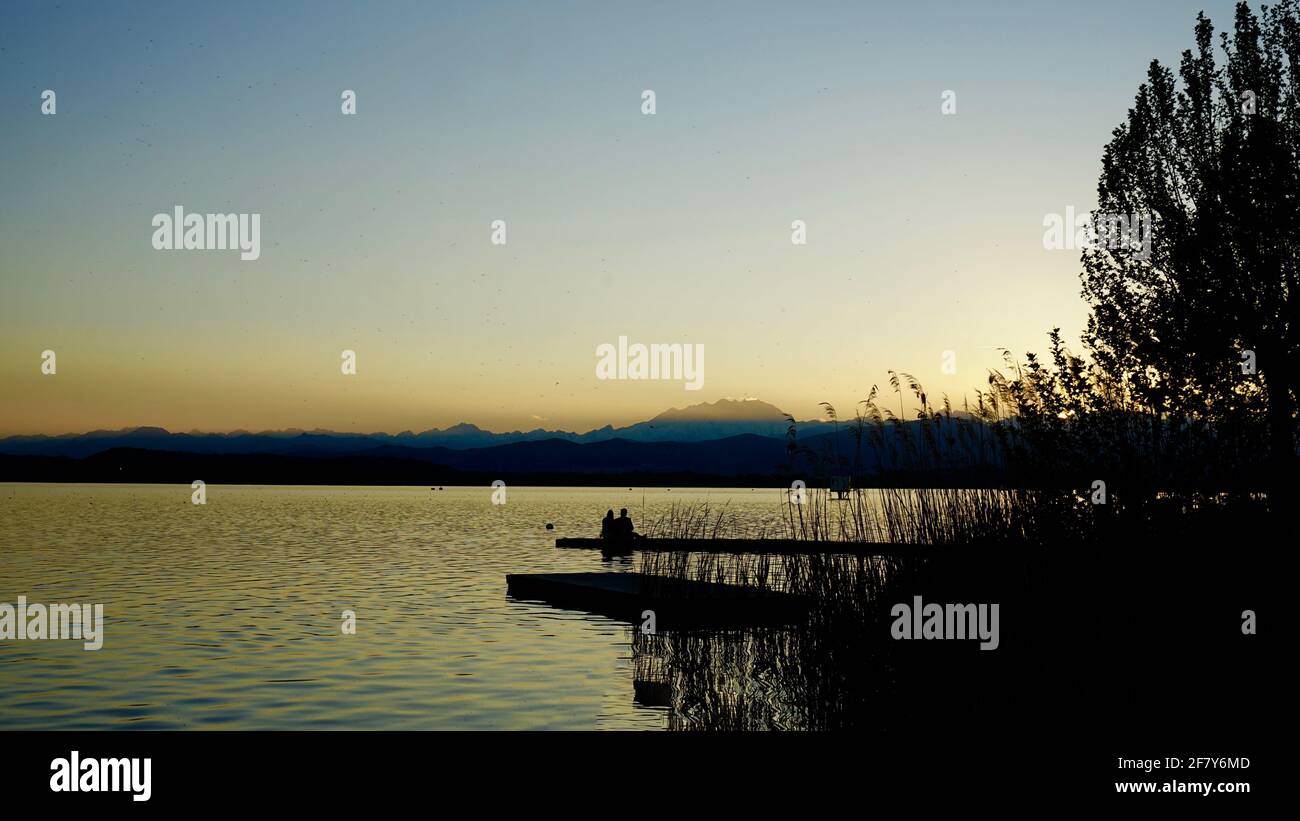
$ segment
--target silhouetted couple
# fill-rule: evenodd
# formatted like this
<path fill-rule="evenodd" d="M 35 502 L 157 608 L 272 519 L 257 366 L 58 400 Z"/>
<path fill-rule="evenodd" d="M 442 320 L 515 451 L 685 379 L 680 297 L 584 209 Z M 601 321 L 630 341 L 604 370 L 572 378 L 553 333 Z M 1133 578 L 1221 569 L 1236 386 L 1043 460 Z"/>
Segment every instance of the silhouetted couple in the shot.
<path fill-rule="evenodd" d="M 644 537 L 639 534 L 635 533 L 633 522 L 628 515 L 627 509 L 623 508 L 620 512 L 620 516 L 616 519 L 612 510 L 608 510 L 606 515 L 602 521 L 601 538 L 613 541 L 630 541 Z"/>

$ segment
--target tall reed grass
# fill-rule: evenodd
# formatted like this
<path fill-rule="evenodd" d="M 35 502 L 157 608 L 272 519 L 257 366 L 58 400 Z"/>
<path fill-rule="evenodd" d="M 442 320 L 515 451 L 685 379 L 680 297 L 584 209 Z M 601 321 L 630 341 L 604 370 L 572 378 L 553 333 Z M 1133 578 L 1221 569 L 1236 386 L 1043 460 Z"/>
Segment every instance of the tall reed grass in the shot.
<path fill-rule="evenodd" d="M 937 410 L 914 378 L 890 372 L 900 411 L 882 407 L 875 387 L 847 423 L 825 404 L 831 422 L 849 425 L 851 448 L 843 449 L 838 435 L 819 453 L 801 445 L 792 419 L 787 437 L 788 472 L 825 486 L 824 477 L 850 475 L 854 486 L 843 500 L 823 488 L 810 489 L 803 504 L 786 499 L 777 527 L 755 529 L 726 509 L 675 507 L 647 530 L 655 536 L 682 538 L 784 538 L 826 544 L 826 550 L 796 555 L 642 552 L 638 570 L 667 578 L 722 582 L 807 596 L 813 603 L 806 622 L 797 626 L 632 635 L 634 674 L 669 691 L 668 725 L 676 729 L 835 729 L 908 730 L 924 715 L 958 723 L 976 715 L 964 703 L 1008 706 L 1038 696 L 1038 648 L 1059 646 L 1058 620 L 1034 616 L 1055 593 L 1046 580 L 1077 582 L 1076 590 L 1101 589 L 1107 579 L 1136 569 L 1137 557 L 1161 544 L 1229 544 L 1244 523 L 1268 516 L 1267 500 L 1256 494 L 1160 486 L 1157 471 L 1124 460 L 1157 458 L 1134 417 L 1104 417 L 1108 410 L 1082 404 L 1052 380 L 994 377 L 989 392 L 955 412 L 946 398 Z M 917 594 L 932 602 L 997 602 L 1019 627 L 995 653 L 984 654 L 963 642 L 909 642 L 890 639 L 891 608 Z M 868 542 L 934 546 L 928 558 L 869 558 L 834 552 L 835 542 Z M 916 487 L 927 476 L 987 475 L 990 469 L 1035 479 L 1020 486 Z M 1115 477 L 1101 505 L 1088 495 L 1091 478 Z M 1121 421 L 1124 434 L 1107 453 L 1103 432 Z M 915 419 L 903 424 L 908 391 L 917 400 Z M 1068 470 L 1052 480 L 1053 449 Z M 1162 557 L 1147 566 L 1145 577 L 1160 578 Z M 1074 609 L 1098 606 L 1086 596 Z M 955 687 L 965 700 L 950 701 Z M 1095 462 L 1099 476 L 1084 472 Z M 1017 474 L 1027 464 L 1037 473 Z"/>

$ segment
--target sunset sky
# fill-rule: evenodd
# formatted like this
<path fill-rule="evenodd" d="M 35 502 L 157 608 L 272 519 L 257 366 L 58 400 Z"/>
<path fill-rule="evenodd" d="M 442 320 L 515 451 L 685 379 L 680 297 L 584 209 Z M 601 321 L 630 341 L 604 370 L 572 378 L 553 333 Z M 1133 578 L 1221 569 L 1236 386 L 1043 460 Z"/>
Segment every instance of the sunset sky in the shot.
<path fill-rule="evenodd" d="M 1077 4 L 1005 3 L 229 3 L 152 7 L 94 3 L 4 3 L 0 23 L 0 435 L 156 425 L 175 430 L 302 428 L 398 432 L 471 421 L 494 430 L 540 427 L 579 430 L 646 419 L 667 408 L 727 397 L 758 397 L 806 419 L 828 400 L 846 412 L 892 369 L 913 373 L 934 395 L 971 396 L 999 360 L 995 347 L 1042 350 L 1054 325 L 1076 346 L 1087 312 L 1079 296 L 1078 251 L 1043 249 L 1044 215 L 1093 207 L 1102 146 L 1123 119 L 1152 57 L 1175 66 L 1203 7 L 1221 31 L 1231 25 L 1231 3 L 1119 2 Z M 151 217 L 179 205 L 188 211 L 260 213 L 261 259 L 245 262 L 233 251 L 154 251 Z M 687 392 L 680 381 L 597 381 L 595 349 L 618 340 L 705 345 L 704 389 Z M 508 245 L 490 244 L 491 222 L 506 220 Z M 358 374 L 340 373 L 342 350 L 357 351 Z M 791 221 L 807 222 L 808 245 L 791 244 Z M 342 90 L 357 91 L 357 115 L 340 113 Z M 57 375 L 41 375 L 41 351 L 56 351 Z M 42 90 L 57 92 L 57 114 L 41 114 Z M 655 90 L 657 113 L 642 115 L 642 90 Z M 941 114 L 942 93 L 956 91 L 957 114 Z M 956 352 L 957 373 L 941 373 L 943 351 Z"/>

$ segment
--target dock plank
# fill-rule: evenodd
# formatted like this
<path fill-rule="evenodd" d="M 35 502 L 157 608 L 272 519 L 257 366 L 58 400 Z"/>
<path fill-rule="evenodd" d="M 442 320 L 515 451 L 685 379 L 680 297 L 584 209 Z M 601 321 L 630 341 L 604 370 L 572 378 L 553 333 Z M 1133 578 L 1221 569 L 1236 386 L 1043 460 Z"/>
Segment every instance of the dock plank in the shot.
<path fill-rule="evenodd" d="M 796 624 L 807 614 L 809 603 L 805 597 L 735 585 L 684 580 L 628 572 L 624 573 L 551 573 L 507 575 L 507 592 L 514 599 L 541 602 L 564 609 L 580 610 L 639 625 L 646 610 L 654 610 L 657 629 L 723 628 L 762 624 Z"/>
<path fill-rule="evenodd" d="M 606 540 L 598 538 L 563 537 L 554 540 L 557 548 L 602 550 L 606 552 L 629 552 L 636 551 L 791 555 L 842 554 L 869 557 L 911 557 L 936 555 L 941 549 L 931 545 L 890 543 L 797 540 L 789 539 L 666 539 L 650 538 L 624 542 Z"/>

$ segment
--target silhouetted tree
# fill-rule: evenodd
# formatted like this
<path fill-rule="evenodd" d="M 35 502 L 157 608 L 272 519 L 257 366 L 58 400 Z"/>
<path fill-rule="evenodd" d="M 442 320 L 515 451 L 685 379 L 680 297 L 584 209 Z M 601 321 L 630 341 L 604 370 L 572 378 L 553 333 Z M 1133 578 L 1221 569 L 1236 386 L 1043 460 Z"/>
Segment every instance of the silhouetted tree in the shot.
<path fill-rule="evenodd" d="M 1134 401 L 1151 413 L 1179 424 L 1202 425 L 1268 452 L 1275 481 L 1290 481 L 1296 450 L 1297 348 L 1295 291 L 1300 240 L 1300 23 L 1295 0 L 1285 0 L 1256 14 L 1245 2 L 1237 5 L 1233 35 L 1220 34 L 1225 63 L 1216 65 L 1212 23 L 1201 13 L 1195 29 L 1196 49 L 1183 52 L 1178 75 L 1154 60 L 1123 125 L 1116 128 L 1104 154 L 1093 229 L 1104 240 L 1113 215 L 1147 215 L 1151 220 L 1149 255 L 1137 241 L 1098 243 L 1084 252 L 1083 295 L 1093 308 L 1085 339 L 1098 365 L 1118 379 Z"/>

